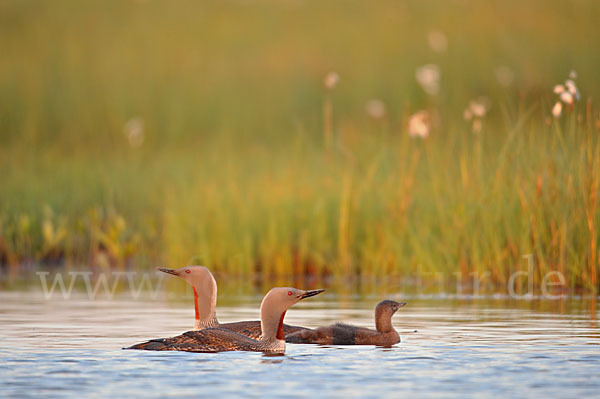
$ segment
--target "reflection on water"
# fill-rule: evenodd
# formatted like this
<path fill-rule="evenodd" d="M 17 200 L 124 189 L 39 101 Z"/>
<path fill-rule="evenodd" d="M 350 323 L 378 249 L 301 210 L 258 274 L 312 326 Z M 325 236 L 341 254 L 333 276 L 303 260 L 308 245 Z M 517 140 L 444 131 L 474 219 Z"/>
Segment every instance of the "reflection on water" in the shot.
<path fill-rule="evenodd" d="M 397 397 L 406 395 L 448 397 L 478 394 L 483 397 L 498 396 L 553 396 L 598 395 L 600 368 L 600 337 L 594 298 L 565 301 L 525 301 L 515 302 L 436 299 L 407 299 L 408 304 L 392 319 L 404 342 L 391 348 L 288 345 L 285 355 L 274 356 L 257 353 L 230 353 L 210 354 L 167 352 L 123 351 L 119 348 L 147 339 L 179 334 L 193 326 L 193 309 L 190 302 L 170 302 L 162 300 L 89 300 L 85 297 L 47 300 L 37 293 L 0 292 L 0 396 L 80 396 L 84 395 L 149 397 L 215 395 L 243 395 L 253 397 L 286 396 L 290 397 L 327 396 Z M 381 298 L 327 302 L 315 300 L 293 306 L 285 317 L 287 322 L 311 327 L 328 324 L 337 320 L 373 327 L 373 307 Z M 243 297 L 237 301 L 238 305 L 218 306 L 218 317 L 223 322 L 258 318 L 259 297 Z"/>

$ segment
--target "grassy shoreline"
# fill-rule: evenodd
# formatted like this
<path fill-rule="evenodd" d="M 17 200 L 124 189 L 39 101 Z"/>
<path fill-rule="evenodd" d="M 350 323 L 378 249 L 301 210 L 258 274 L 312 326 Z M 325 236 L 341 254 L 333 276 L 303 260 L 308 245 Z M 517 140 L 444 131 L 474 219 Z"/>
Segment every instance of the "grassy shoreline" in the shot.
<path fill-rule="evenodd" d="M 534 254 L 535 286 L 550 271 L 562 272 L 570 289 L 596 291 L 600 286 L 600 214 L 597 210 L 600 173 L 600 113 L 593 99 L 600 97 L 600 56 L 589 47 L 600 39 L 597 27 L 600 6 L 592 1 L 473 2 L 383 1 L 378 3 L 312 2 L 296 7 L 267 1 L 243 6 L 235 2 L 184 3 L 174 7 L 162 2 L 6 2 L 0 5 L 5 12 L 0 31 L 8 55 L 0 60 L 0 262 L 2 271 L 18 274 L 32 264 L 57 265 L 70 270 L 84 264 L 96 270 L 144 270 L 159 265 L 205 264 L 217 272 L 236 277 L 264 276 L 272 281 L 300 274 L 320 278 L 352 276 L 407 276 L 419 272 L 462 276 L 489 271 L 491 284 L 505 285 L 513 272 L 527 268 L 523 255 Z M 583 98 L 559 118 L 552 118 L 553 85 L 562 82 L 575 67 Z M 441 92 L 428 96 L 415 81 L 415 69 L 432 62 L 441 70 Z M 482 95 L 492 103 L 478 134 L 462 116 L 468 103 Z M 433 119 L 429 138 L 410 138 L 408 120 L 418 110 L 426 110 Z M 430 30 L 443 30 L 448 40 L 447 52 L 435 52 L 426 44 Z M 323 146 L 324 106 L 331 102 L 333 144 Z M 384 116 L 371 117 L 364 104 L 375 97 L 386 105 Z M 340 84 L 330 91 L 322 87 L 323 75 L 332 70 L 339 72 Z M 499 84 L 493 71 L 506 64 L 512 72 L 511 84 Z"/>

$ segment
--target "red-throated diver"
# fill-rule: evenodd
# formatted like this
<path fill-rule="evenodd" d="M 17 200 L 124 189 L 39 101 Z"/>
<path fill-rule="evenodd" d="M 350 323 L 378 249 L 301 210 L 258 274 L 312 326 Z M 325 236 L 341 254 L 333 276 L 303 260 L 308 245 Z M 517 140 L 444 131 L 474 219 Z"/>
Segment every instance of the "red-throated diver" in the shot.
<path fill-rule="evenodd" d="M 400 342 L 400 337 L 396 330 L 392 326 L 391 319 L 394 313 L 400 308 L 406 305 L 406 303 L 400 303 L 390 300 L 383 300 L 375 307 L 375 316 L 376 330 L 354 326 L 342 323 L 337 323 L 326 327 L 322 327 L 311 330 L 305 330 L 286 335 L 286 342 L 293 343 L 308 343 L 328 345 L 369 345 L 390 346 Z"/>
<path fill-rule="evenodd" d="M 285 352 L 285 339 L 283 327 L 283 319 L 288 308 L 302 299 L 316 295 L 325 290 L 317 290 L 305 291 L 293 288 L 278 287 L 270 290 L 263 299 L 260 308 L 262 333 L 260 339 L 253 339 L 233 331 L 219 327 L 187 332 L 176 337 L 157 339 L 134 345 L 125 349 L 164 350 L 200 352 L 241 351 L 276 352 Z"/>
<path fill-rule="evenodd" d="M 216 327 L 228 329 L 247 336 L 254 339 L 258 339 L 261 334 L 261 321 L 246 321 L 227 323 L 219 323 L 216 316 L 217 288 L 216 282 L 211 272 L 205 266 L 189 266 L 177 269 L 159 268 L 160 271 L 180 277 L 185 281 L 192 286 L 194 294 L 195 312 L 195 319 L 194 330 L 199 330 Z M 284 324 L 283 326 L 285 335 L 306 329 L 307 328 L 296 326 L 292 326 Z"/>

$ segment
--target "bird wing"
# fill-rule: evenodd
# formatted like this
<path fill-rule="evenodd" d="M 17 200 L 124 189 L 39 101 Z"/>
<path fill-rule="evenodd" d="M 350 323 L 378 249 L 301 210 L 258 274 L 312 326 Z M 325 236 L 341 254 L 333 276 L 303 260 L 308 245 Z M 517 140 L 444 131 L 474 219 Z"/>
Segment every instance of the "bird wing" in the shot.
<path fill-rule="evenodd" d="M 242 321 L 238 322 L 226 323 L 220 324 L 218 328 L 222 328 L 230 330 L 249 337 L 255 339 L 259 339 L 261 336 L 261 321 Z M 297 326 L 293 326 L 285 324 L 283 326 L 285 335 L 291 334 L 299 331 L 308 330 L 307 328 Z"/>
<path fill-rule="evenodd" d="M 328 345 L 355 345 L 367 341 L 373 337 L 379 335 L 376 331 L 343 323 L 337 323 L 329 326 L 312 329 L 301 330 L 286 336 L 286 342 L 291 343 L 302 343 Z"/>
<path fill-rule="evenodd" d="M 242 321 L 240 322 L 224 323 L 219 325 L 219 328 L 227 329 L 251 338 L 255 339 L 259 339 L 261 335 L 261 325 L 260 321 Z"/>
<path fill-rule="evenodd" d="M 146 342 L 134 345 L 126 349 L 161 350 L 169 350 L 197 352 L 210 352 L 256 350 L 258 342 L 248 337 L 230 330 L 221 328 L 210 328 L 205 330 L 190 331 L 174 337 L 158 339 L 154 339 Z"/>

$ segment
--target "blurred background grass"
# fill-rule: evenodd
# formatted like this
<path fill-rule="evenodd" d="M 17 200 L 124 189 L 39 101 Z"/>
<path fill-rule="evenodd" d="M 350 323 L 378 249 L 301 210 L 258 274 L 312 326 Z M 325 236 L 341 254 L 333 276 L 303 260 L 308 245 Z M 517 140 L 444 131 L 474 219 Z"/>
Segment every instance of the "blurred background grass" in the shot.
<path fill-rule="evenodd" d="M 327 277 L 356 277 L 367 282 L 430 273 L 431 278 L 467 278 L 471 272 L 490 272 L 488 283 L 505 283 L 513 271 L 526 269 L 525 254 L 534 254 L 535 284 L 551 269 L 564 273 L 571 288 L 597 290 L 599 267 L 597 195 L 600 169 L 600 115 L 593 101 L 600 93 L 599 69 L 600 3 L 594 0 L 312 1 L 76 1 L 0 0 L 0 22 L 0 263 L 3 276 L 17 276 L 40 267 L 92 268 L 96 270 L 135 269 L 201 263 L 224 275 L 286 283 L 292 276 L 310 276 L 318 282 Z M 564 81 L 574 69 L 583 98 L 559 118 L 552 118 L 553 86 Z M 440 94 L 428 96 L 415 79 L 415 70 L 425 64 L 437 64 L 441 73 Z M 470 100 L 486 95 L 491 105 L 478 134 L 462 115 Z M 432 116 L 431 132 L 425 139 L 409 137 L 408 117 L 422 109 Z M 333 143 L 324 144 L 324 104 L 331 103 Z M 373 98 L 386 106 L 384 115 L 369 114 L 364 107 Z M 326 90 L 322 78 L 332 70 L 341 76 L 338 86 Z"/>

